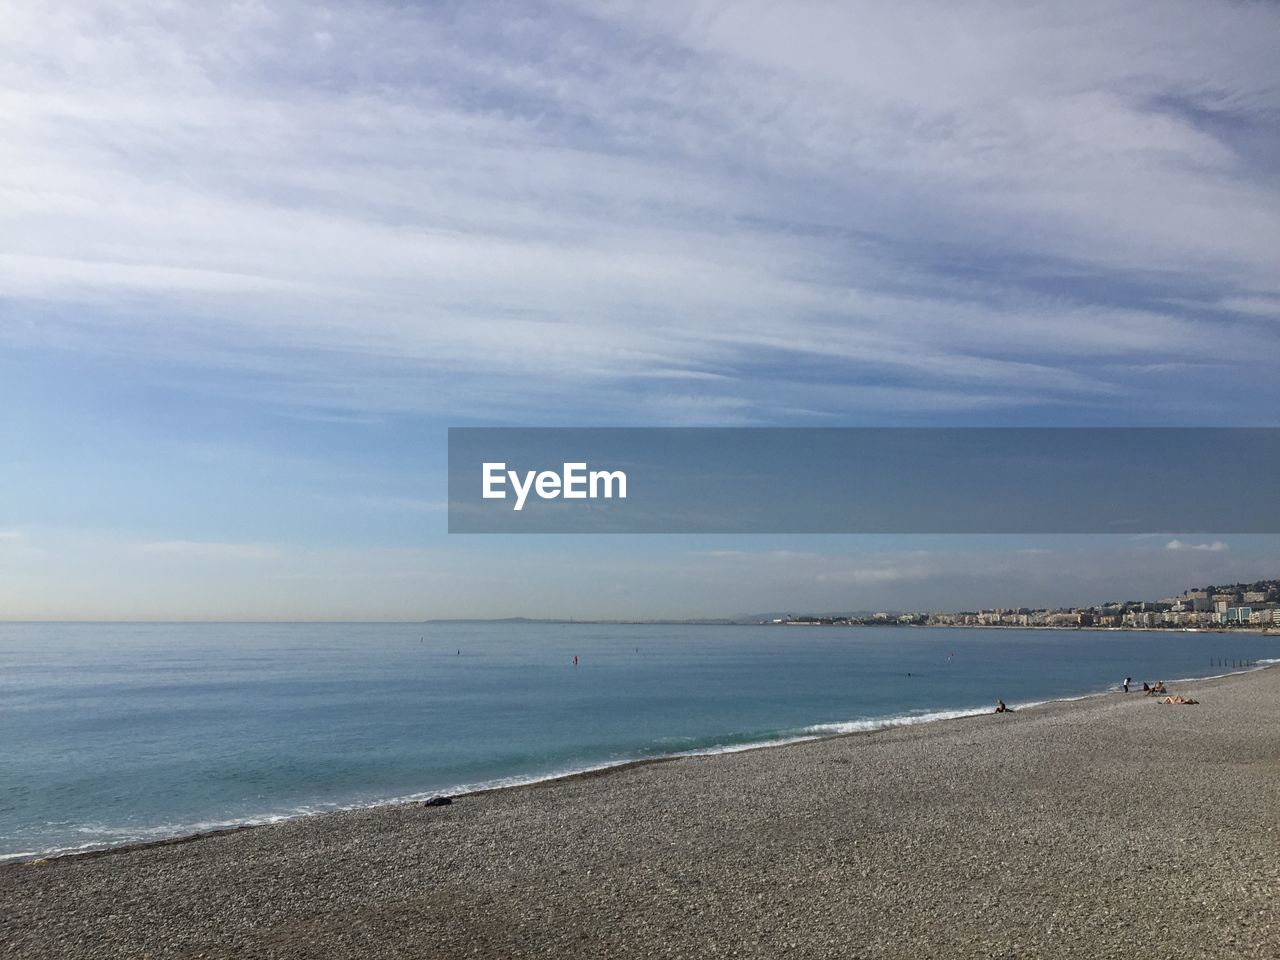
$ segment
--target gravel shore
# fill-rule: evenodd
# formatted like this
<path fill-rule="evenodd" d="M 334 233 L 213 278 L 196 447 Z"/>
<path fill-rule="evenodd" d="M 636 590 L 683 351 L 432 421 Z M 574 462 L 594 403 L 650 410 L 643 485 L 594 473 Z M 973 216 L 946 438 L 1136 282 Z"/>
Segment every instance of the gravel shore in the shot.
<path fill-rule="evenodd" d="M 1171 688 L 1200 699 L 1199 706 L 1164 706 L 1136 693 L 711 757 L 685 758 L 461 798 L 446 807 L 404 806 L 326 815 L 175 843 L 0 867 L 0 955 L 25 958 L 136 957 L 338 958 L 451 957 L 901 957 L 906 958 L 1027 957 L 1280 957 L 1280 668 Z"/>

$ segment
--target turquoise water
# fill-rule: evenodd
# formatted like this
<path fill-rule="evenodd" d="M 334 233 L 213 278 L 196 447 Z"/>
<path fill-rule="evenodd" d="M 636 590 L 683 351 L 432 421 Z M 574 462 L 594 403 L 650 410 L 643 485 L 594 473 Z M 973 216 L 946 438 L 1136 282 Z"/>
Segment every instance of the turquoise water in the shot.
<path fill-rule="evenodd" d="M 1280 640 L 1251 635 L 1053 631 L 725 626 L 619 626 L 509 623 L 490 624 L 0 624 L 0 859 L 113 845 L 328 809 L 532 779 L 633 759 L 689 751 L 707 751 L 990 709 L 998 697 L 1013 705 L 1113 690 L 1124 677 L 1167 680 L 1229 672 L 1232 662 L 1280 657 Z"/>

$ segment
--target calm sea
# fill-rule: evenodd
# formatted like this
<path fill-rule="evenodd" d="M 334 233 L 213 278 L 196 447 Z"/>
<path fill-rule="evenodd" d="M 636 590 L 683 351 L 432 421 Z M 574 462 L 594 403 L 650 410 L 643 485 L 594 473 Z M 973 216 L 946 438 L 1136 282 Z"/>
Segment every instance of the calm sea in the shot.
<path fill-rule="evenodd" d="M 0 860 L 94 848 L 330 809 L 519 782 L 645 757 L 706 751 L 988 710 L 999 696 L 1013 705 L 1113 690 L 1124 677 L 1173 679 L 1230 672 L 1230 662 L 1280 658 L 1280 640 L 1257 636 L 1178 633 L 719 626 L 620 626 L 504 623 L 496 624 L 0 624 Z"/>

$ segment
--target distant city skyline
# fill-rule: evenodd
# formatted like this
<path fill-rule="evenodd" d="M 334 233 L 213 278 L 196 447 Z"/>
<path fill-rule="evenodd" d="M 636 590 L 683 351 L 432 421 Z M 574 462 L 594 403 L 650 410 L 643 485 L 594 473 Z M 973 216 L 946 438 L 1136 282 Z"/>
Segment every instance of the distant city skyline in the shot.
<path fill-rule="evenodd" d="M 446 4 L 265 2 L 224 9 L 67 1 L 56 8 L 7 3 L 0 45 L 0 219 L 0 619 L 422 619 L 442 617 L 696 617 L 792 606 L 821 609 L 1093 602 L 1103 582 L 1146 596 L 1172 585 L 1276 575 L 1280 536 L 1120 537 L 851 536 L 465 537 L 446 533 L 446 431 L 449 426 L 1279 426 L 1280 60 L 1280 7 L 1226 2 L 874 4 Z"/>
<path fill-rule="evenodd" d="M 1272 629 L 1280 626 L 1280 577 L 1265 577 L 1247 581 L 1185 589 L 1177 594 L 1159 598 L 1130 598 L 1059 607 L 1047 607 L 1023 604 L 1009 606 L 946 611 L 919 608 L 905 611 L 791 614 L 771 618 L 770 622 L 788 625 L 852 625 L 875 624 L 941 626 L 1089 627 L 1121 629 L 1224 628 Z"/>

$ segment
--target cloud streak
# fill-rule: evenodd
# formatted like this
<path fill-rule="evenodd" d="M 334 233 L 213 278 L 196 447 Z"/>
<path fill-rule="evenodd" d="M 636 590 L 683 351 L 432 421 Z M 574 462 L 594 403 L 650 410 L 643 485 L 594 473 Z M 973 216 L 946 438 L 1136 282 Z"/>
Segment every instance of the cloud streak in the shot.
<path fill-rule="evenodd" d="M 1166 550 L 1178 552 L 1183 551 L 1191 551 L 1217 553 L 1229 551 L 1229 546 L 1221 541 L 1215 541 L 1203 543 L 1191 543 L 1175 539 L 1170 541 L 1166 545 Z"/>
<path fill-rule="evenodd" d="M 362 2 L 329 10 L 289 1 L 240 7 L 215 24 L 199 6 L 69 3 L 57 18 L 13 4 L 0 53 L 7 146 L 0 147 L 0 310 L 27 323 L 0 324 L 0 343 L 221 370 L 243 391 L 276 403 L 360 414 L 393 411 L 537 422 L 574 412 L 617 422 L 735 423 L 1044 408 L 1176 410 L 1197 374 L 1131 374 L 1205 352 L 1234 366 L 1232 394 L 1205 385 L 1202 415 L 1231 421 L 1271 395 L 1265 358 L 1276 354 L 1274 247 L 1280 192 L 1269 165 L 1280 77 L 1271 48 L 1280 20 L 1274 7 L 1223 3 L 1156 5 L 951 5 L 695 4 L 687 8 L 549 3 L 515 15 Z"/>

